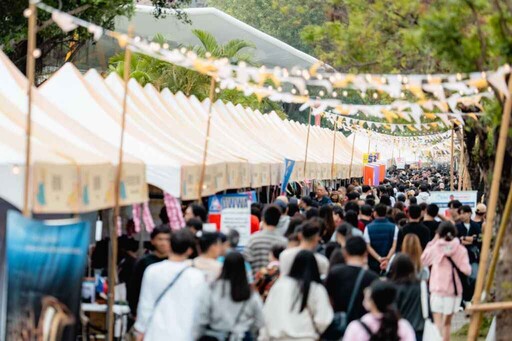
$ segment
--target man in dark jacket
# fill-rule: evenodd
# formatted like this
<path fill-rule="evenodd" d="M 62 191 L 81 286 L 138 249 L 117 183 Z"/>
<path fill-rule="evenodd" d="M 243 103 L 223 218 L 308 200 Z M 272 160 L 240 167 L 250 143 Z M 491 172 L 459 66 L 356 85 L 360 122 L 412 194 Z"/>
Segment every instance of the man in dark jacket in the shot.
<path fill-rule="evenodd" d="M 408 210 L 409 216 L 409 222 L 403 227 L 399 233 L 398 242 L 398 250 L 401 251 L 402 245 L 404 239 L 407 234 L 414 234 L 418 236 L 423 251 L 430 240 L 430 230 L 424 225 L 420 222 L 421 214 L 421 207 L 418 205 L 411 205 Z"/>
<path fill-rule="evenodd" d="M 392 223 L 386 218 L 387 212 L 387 205 L 380 204 L 376 206 L 374 213 L 375 220 L 366 226 L 364 233 L 364 238 L 367 244 L 368 252 L 369 253 L 368 262 L 369 268 L 378 273 L 381 273 L 381 264 L 389 260 L 396 250 L 398 235 L 398 229 L 396 225 Z"/>

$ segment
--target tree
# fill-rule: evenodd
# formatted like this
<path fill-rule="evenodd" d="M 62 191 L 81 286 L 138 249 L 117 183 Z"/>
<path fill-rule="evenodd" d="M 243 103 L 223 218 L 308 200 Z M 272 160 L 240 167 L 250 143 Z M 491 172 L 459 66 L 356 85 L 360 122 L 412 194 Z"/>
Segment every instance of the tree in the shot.
<path fill-rule="evenodd" d="M 307 53 L 311 53 L 312 49 L 300 39 L 300 31 L 307 25 L 320 24 L 324 19 L 324 13 L 323 0 L 311 0 L 307 1 L 299 0 L 208 0 L 208 5 L 217 8 L 254 27 L 298 49 Z"/>
<path fill-rule="evenodd" d="M 41 72 L 42 68 L 51 53 L 59 61 L 59 65 L 51 65 L 58 67 L 64 63 L 66 54 L 70 51 L 69 60 L 73 60 L 74 56 L 85 43 L 90 40 L 92 36 L 86 29 L 80 28 L 65 34 L 57 25 L 53 24 L 50 14 L 38 10 L 38 22 L 37 45 L 42 53 L 36 64 L 37 72 Z M 22 15 L 28 4 L 28 0 L 14 0 L 10 1 L 0 1 L 0 42 L 0 46 L 14 62 L 21 71 L 25 72 L 27 36 L 27 19 Z M 61 5 L 61 10 L 108 29 L 112 29 L 114 25 L 115 16 L 132 16 L 134 9 L 134 0 L 71 0 L 67 1 L 47 0 L 47 4 L 57 8 Z M 164 8 L 179 9 L 191 0 L 150 0 L 155 7 L 155 16 L 162 16 Z M 186 20 L 182 13 L 178 12 L 179 18 Z"/>
<path fill-rule="evenodd" d="M 132 56 L 130 77 L 135 79 L 142 85 L 150 83 L 158 89 L 168 88 L 173 93 L 181 91 L 188 96 L 195 95 L 200 101 L 209 97 L 210 77 L 188 69 L 145 55 L 136 53 Z M 193 50 L 200 56 L 204 57 L 208 53 L 217 58 L 227 58 L 234 63 L 241 61 L 254 65 L 252 57 L 248 50 L 253 49 L 254 45 L 247 41 L 236 39 L 228 41 L 225 45 L 219 44 L 215 37 L 209 33 L 201 30 L 194 30 L 193 34 L 199 39 L 200 45 L 187 47 Z M 257 109 L 265 113 L 274 110 L 283 116 L 282 107 L 278 104 L 265 99 L 260 102 L 255 95 L 247 96 L 237 90 L 223 89 L 217 97 L 221 100 Z M 109 71 L 118 73 L 122 78 L 124 70 L 124 54 L 118 54 L 110 59 Z M 165 43 L 163 36 L 158 35 L 152 40 L 161 44 Z"/>

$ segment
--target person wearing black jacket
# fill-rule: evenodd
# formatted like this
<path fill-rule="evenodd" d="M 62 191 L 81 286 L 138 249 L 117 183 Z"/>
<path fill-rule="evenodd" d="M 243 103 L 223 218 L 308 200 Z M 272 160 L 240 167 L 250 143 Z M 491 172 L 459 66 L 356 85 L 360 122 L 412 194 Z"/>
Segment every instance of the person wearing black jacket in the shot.
<path fill-rule="evenodd" d="M 411 205 L 409 208 L 409 222 L 400 230 L 398 238 L 397 247 L 398 251 L 402 251 L 401 250 L 402 243 L 404 238 L 407 234 L 412 233 L 417 235 L 420 241 L 423 251 L 426 247 L 426 246 L 430 240 L 430 230 L 424 225 L 420 222 L 421 214 L 421 209 L 419 205 Z"/>
<path fill-rule="evenodd" d="M 424 319 L 422 315 L 421 300 L 421 287 L 420 282 L 417 278 L 415 271 L 414 265 L 409 256 L 402 253 L 400 253 L 395 256 L 389 273 L 388 274 L 389 279 L 395 284 L 397 291 L 396 306 L 402 317 L 410 323 L 415 332 L 417 341 L 421 341 L 423 336 L 424 324 Z"/>
<path fill-rule="evenodd" d="M 170 228 L 166 225 L 160 225 L 151 232 L 151 243 L 155 249 L 152 253 L 145 255 L 137 261 L 130 279 L 127 283 L 127 298 L 132 315 L 135 317 L 137 310 L 144 271 L 151 265 L 162 261 L 168 259 L 170 251 Z"/>

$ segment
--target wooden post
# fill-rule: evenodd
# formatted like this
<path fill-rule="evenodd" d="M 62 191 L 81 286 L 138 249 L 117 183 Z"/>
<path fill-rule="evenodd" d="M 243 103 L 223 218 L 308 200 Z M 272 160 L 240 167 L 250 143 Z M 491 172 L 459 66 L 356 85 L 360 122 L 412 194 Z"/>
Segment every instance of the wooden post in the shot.
<path fill-rule="evenodd" d="M 460 151 L 460 160 L 459 165 L 458 184 L 458 191 L 461 191 L 462 187 L 463 174 L 464 170 L 464 152 L 465 154 L 464 147 L 464 133 L 463 126 L 461 126 L 461 132 Z"/>
<path fill-rule="evenodd" d="M 312 109 L 311 107 L 309 112 L 308 119 L 308 123 L 307 134 L 305 152 L 305 158 L 303 170 L 304 176 L 305 179 L 306 177 L 307 164 L 308 150 L 310 133 L 311 119 Z"/>
<path fill-rule="evenodd" d="M 334 122 L 333 141 L 332 155 L 331 166 L 331 180 L 334 180 L 335 174 L 335 152 L 336 142 L 337 124 L 337 118 L 335 122 Z"/>
<path fill-rule="evenodd" d="M 121 132 L 118 159 L 118 165 L 116 170 L 115 185 L 113 221 L 110 231 L 110 258 L 108 276 L 107 326 L 107 336 L 109 341 L 113 341 L 115 330 L 114 321 L 115 287 L 117 280 L 117 257 L 118 251 L 117 236 L 117 225 L 120 214 L 120 191 L 122 175 L 123 160 L 124 154 L 123 150 L 124 144 L 124 136 L 126 123 L 127 101 L 129 87 L 131 56 L 131 51 L 128 43 L 125 47 L 124 69 L 123 73 L 124 83 L 124 93 L 122 105 L 121 126 Z M 130 25 L 128 32 L 130 38 L 133 36 L 134 28 Z"/>
<path fill-rule="evenodd" d="M 28 15 L 28 30 L 27 53 L 26 71 L 28 79 L 27 91 L 28 101 L 28 106 L 26 130 L 26 146 L 24 182 L 23 213 L 26 217 L 31 217 L 31 211 L 29 205 L 31 158 L 31 136 L 32 124 L 31 120 L 32 114 L 32 91 L 35 84 L 35 61 L 36 39 L 37 9 L 35 1 L 29 1 Z"/>
<path fill-rule="evenodd" d="M 203 155 L 203 160 L 200 175 L 197 202 L 201 203 L 202 198 L 202 194 L 206 169 L 206 165 L 208 153 L 208 148 L 210 136 L 211 121 L 212 115 L 212 109 L 214 101 L 215 91 L 215 87 L 216 83 L 215 79 L 212 75 L 211 78 L 209 96 L 209 101 L 210 99 L 208 114 L 206 134 Z"/>
<path fill-rule="evenodd" d="M 494 225 L 494 221 L 499 193 L 499 188 L 501 177 L 510 123 L 512 104 L 512 76 L 509 76 L 508 85 L 508 91 L 509 95 L 506 99 L 503 111 L 499 134 L 492 180 L 488 205 L 486 227 L 483 233 L 483 240 L 480 258 L 479 268 L 477 277 L 473 299 L 473 304 L 479 304 L 482 300 L 482 294 L 485 274 L 487 273 L 487 263 Z M 481 313 L 476 312 L 471 315 L 470 325 L 468 335 L 468 340 L 473 341 L 477 339 L 479 329 L 481 321 Z"/>
<path fill-rule="evenodd" d="M 351 153 L 351 159 L 349 169 L 349 179 L 351 179 L 352 171 L 353 161 L 355 145 L 355 139 L 356 135 L 354 131 L 353 134 L 352 148 Z"/>
<path fill-rule="evenodd" d="M 451 149 L 450 172 L 450 190 L 453 191 L 454 189 L 454 129 L 455 129 L 453 124 L 452 123 L 451 138 Z"/>

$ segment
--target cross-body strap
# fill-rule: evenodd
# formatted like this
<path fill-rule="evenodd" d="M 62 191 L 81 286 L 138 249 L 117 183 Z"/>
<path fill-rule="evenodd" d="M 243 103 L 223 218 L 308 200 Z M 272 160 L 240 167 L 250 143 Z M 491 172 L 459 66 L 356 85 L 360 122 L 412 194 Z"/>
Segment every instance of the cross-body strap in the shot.
<path fill-rule="evenodd" d="M 374 334 L 366 323 L 364 323 L 360 318 L 358 321 L 363 328 L 368 333 L 370 337 L 374 335 Z"/>
<path fill-rule="evenodd" d="M 234 331 L 235 328 L 238 324 L 240 320 L 246 306 L 248 302 L 251 298 L 247 299 L 249 300 L 244 301 L 241 308 L 231 329 L 228 333 L 226 340 L 229 340 L 231 336 L 231 335 Z"/>
<path fill-rule="evenodd" d="M 158 305 L 161 301 L 165 295 L 174 285 L 184 272 L 189 268 L 191 267 L 187 266 L 181 270 L 167 286 L 161 293 L 155 301 L 152 314 L 150 316 L 146 325 L 146 330 L 147 330 L 151 323 L 154 314 Z"/>
<path fill-rule="evenodd" d="M 356 296 L 358 295 L 362 282 L 365 272 L 365 271 L 362 267 L 360 270 L 354 286 L 354 289 L 351 295 L 348 306 L 347 307 L 347 313 L 346 311 L 347 317 L 347 321 L 351 320 L 349 318 L 352 312 L 352 311 Z"/>
<path fill-rule="evenodd" d="M 447 257 L 452 266 L 452 280 L 454 288 L 454 292 L 455 296 L 458 296 L 458 289 L 456 284 L 455 271 L 460 271 L 453 260 L 452 261 L 451 257 Z M 461 281 L 463 280 L 459 278 Z"/>

